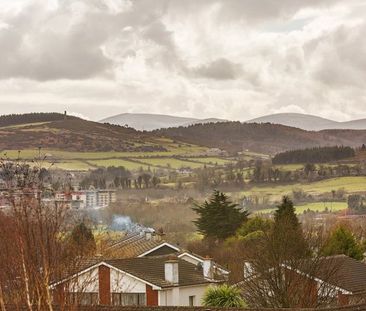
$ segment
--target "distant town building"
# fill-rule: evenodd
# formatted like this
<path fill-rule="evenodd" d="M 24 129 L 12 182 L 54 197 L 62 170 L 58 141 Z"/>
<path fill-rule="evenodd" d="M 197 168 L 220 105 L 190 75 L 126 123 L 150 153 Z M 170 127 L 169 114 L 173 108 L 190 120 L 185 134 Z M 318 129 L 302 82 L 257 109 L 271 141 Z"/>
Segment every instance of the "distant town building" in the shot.
<path fill-rule="evenodd" d="M 114 190 L 100 189 L 96 189 L 92 188 L 88 190 L 81 190 L 69 192 L 57 192 L 55 195 L 55 200 L 59 202 L 69 202 L 71 208 L 78 209 L 92 209 L 103 208 L 108 206 L 112 203 L 116 202 L 116 191 Z"/>

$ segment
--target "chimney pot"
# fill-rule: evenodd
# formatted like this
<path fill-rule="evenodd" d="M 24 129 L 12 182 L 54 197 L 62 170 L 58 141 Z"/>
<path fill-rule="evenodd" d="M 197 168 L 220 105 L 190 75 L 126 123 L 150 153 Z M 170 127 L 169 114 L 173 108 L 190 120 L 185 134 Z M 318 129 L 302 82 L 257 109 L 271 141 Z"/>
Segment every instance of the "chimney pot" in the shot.
<path fill-rule="evenodd" d="M 251 263 L 249 262 L 244 262 L 244 270 L 243 268 L 244 278 L 246 278 L 251 277 L 254 273 L 254 269 Z"/>
<path fill-rule="evenodd" d="M 170 259 L 166 261 L 164 265 L 165 279 L 168 282 L 174 284 L 178 284 L 179 282 L 179 263 L 177 259 Z"/>
<path fill-rule="evenodd" d="M 146 230 L 145 235 L 146 240 L 151 240 L 152 238 L 152 232 L 147 231 Z"/>
<path fill-rule="evenodd" d="M 203 272 L 204 278 L 209 279 L 213 279 L 214 277 L 214 273 L 213 260 L 207 256 L 206 257 L 203 262 Z"/>

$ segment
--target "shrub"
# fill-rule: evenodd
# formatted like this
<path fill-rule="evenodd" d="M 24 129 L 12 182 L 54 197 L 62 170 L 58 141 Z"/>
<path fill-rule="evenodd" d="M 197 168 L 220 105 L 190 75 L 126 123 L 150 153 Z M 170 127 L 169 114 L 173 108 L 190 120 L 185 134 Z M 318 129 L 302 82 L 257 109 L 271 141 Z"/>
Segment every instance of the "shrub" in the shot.
<path fill-rule="evenodd" d="M 204 306 L 211 307 L 246 307 L 246 303 L 241 296 L 239 289 L 226 285 L 219 285 L 221 286 L 211 287 L 207 289 L 202 302 Z"/>

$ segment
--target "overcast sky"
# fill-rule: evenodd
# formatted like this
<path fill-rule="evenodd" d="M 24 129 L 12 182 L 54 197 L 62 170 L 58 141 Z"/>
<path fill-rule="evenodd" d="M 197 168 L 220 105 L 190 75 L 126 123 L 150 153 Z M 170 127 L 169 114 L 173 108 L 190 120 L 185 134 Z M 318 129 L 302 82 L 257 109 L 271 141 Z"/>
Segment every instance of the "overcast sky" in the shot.
<path fill-rule="evenodd" d="M 67 111 L 95 120 L 115 114 L 127 112 L 158 113 L 198 117 L 215 117 L 242 120 L 276 112 L 295 112 L 308 113 L 343 121 L 358 118 L 366 118 L 366 0 L 359 0 L 0 0 L 0 114 L 36 111 Z"/>

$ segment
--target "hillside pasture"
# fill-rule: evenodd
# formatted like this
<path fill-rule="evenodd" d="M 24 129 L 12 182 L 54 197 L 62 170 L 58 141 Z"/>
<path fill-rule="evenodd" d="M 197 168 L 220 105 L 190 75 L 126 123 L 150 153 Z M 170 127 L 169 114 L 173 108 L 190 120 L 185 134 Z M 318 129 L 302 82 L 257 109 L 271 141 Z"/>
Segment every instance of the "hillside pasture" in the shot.
<path fill-rule="evenodd" d="M 183 159 L 170 158 L 163 157 L 159 158 L 135 158 L 134 160 L 142 161 L 141 162 L 154 167 L 160 167 L 165 168 L 178 169 L 184 167 L 189 167 L 193 169 L 194 168 L 202 167 L 205 165 L 202 163 L 197 163 L 181 160 Z"/>
<path fill-rule="evenodd" d="M 101 167 L 106 167 L 113 166 L 117 167 L 122 166 L 126 168 L 128 170 L 138 170 L 142 167 L 144 170 L 148 168 L 148 165 L 138 162 L 131 161 L 124 159 L 119 159 L 114 158 L 110 159 L 90 160 L 86 162 L 94 166 Z"/>
<path fill-rule="evenodd" d="M 282 196 L 291 194 L 293 190 L 297 189 L 301 189 L 305 192 L 309 194 L 317 195 L 323 193 L 328 193 L 332 191 L 342 188 L 347 192 L 351 193 L 360 192 L 366 192 L 366 176 L 355 176 L 353 177 L 345 177 L 333 178 L 315 182 L 311 183 L 299 183 L 283 185 L 274 184 L 262 186 L 257 186 L 253 187 L 242 193 L 247 196 L 253 195 L 268 196 L 272 196 L 276 200 L 280 199 Z"/>
<path fill-rule="evenodd" d="M 214 165 L 225 165 L 229 163 L 230 163 L 234 162 L 228 159 L 217 157 L 196 157 L 194 158 L 187 158 L 187 160 L 200 163 Z"/>
<path fill-rule="evenodd" d="M 344 210 L 348 207 L 346 202 L 312 202 L 314 203 L 310 203 L 302 205 L 296 205 L 295 207 L 297 215 L 298 214 L 302 214 L 307 211 L 320 212 L 326 211 L 331 212 L 338 212 Z M 277 209 L 273 208 L 269 208 L 271 209 L 264 209 L 255 211 L 255 214 L 265 214 L 272 213 Z"/>

